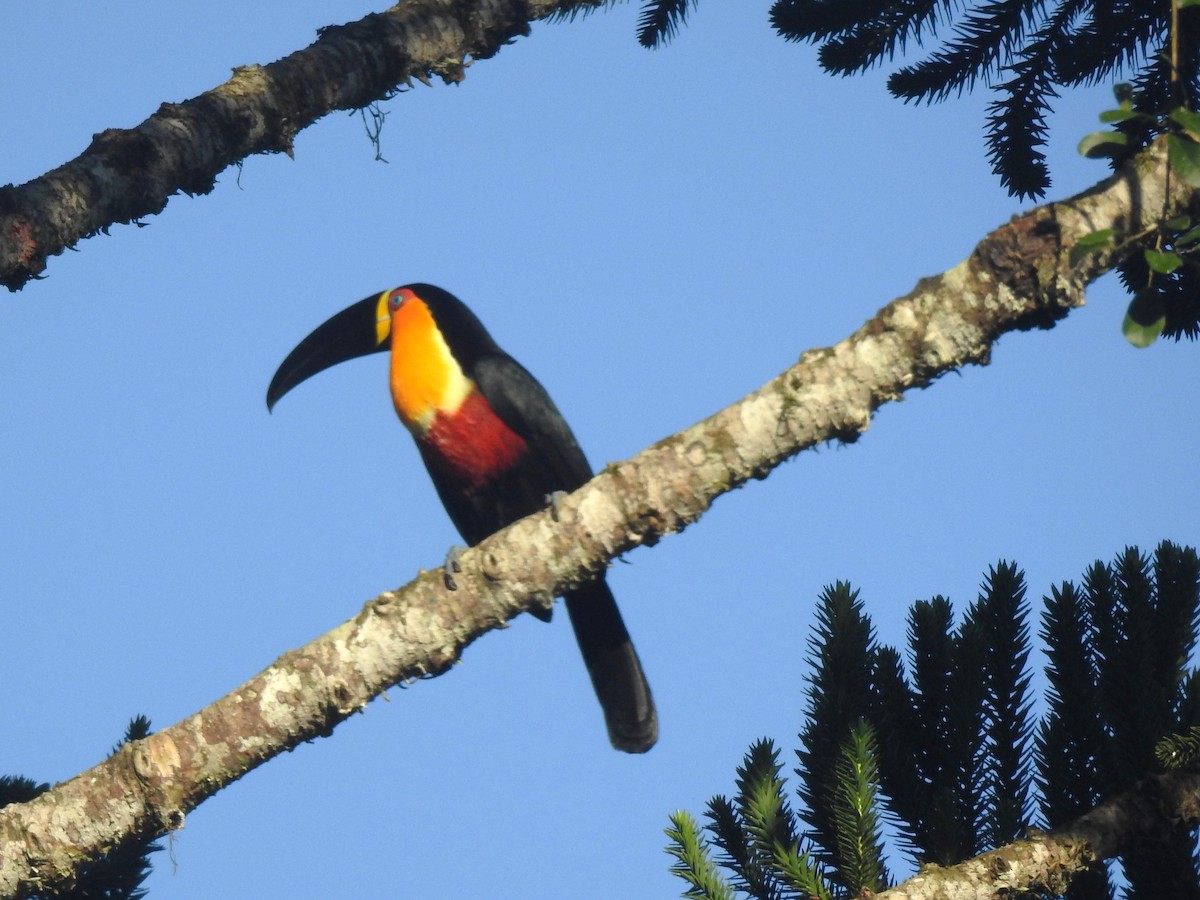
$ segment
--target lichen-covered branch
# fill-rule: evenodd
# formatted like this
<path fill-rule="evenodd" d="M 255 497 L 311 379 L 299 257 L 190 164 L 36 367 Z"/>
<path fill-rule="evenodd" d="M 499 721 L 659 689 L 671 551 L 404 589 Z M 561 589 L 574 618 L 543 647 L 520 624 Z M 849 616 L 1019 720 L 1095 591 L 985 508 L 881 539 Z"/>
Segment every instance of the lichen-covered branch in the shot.
<path fill-rule="evenodd" d="M 157 835 L 177 827 L 196 805 L 259 764 L 307 739 L 329 734 L 332 728 L 395 683 L 442 672 L 479 636 L 571 587 L 637 545 L 648 544 L 697 520 L 718 496 L 753 478 L 763 478 L 780 462 L 826 440 L 857 440 L 880 405 L 968 363 L 986 363 L 994 340 L 1008 332 L 1051 325 L 1084 301 L 1084 286 L 1113 265 L 1115 250 L 1072 259 L 1070 250 L 1083 235 L 1111 227 L 1121 237 L 1139 233 L 1158 216 L 1200 213 L 1200 196 L 1169 178 L 1166 153 L 1160 142 L 1111 179 L 1074 198 L 1034 209 L 984 237 L 969 258 L 940 276 L 923 279 L 911 293 L 889 304 L 853 334 L 833 347 L 805 352 L 798 363 L 738 403 L 606 470 L 551 510 L 517 522 L 462 555 L 457 591 L 447 591 L 440 573 L 424 573 L 404 588 L 370 600 L 357 617 L 302 648 L 286 654 L 249 682 L 187 719 L 149 738 L 126 746 L 112 758 L 28 803 L 0 809 L 0 897 L 24 896 L 69 877 L 75 865 L 132 835 Z"/>
<path fill-rule="evenodd" d="M 14 292 L 44 270 L 47 260 L 99 230 L 160 213 L 174 194 L 208 194 L 222 170 L 254 153 L 290 152 L 295 134 L 334 110 L 360 108 L 388 96 L 415 79 L 427 82 L 435 76 L 449 82 L 462 81 L 469 62 L 493 56 L 504 44 L 529 33 L 529 22 L 557 14 L 604 5 L 604 0 L 406 0 L 388 10 L 345 25 L 324 28 L 315 43 L 271 64 L 238 67 L 226 83 L 183 103 L 164 103 L 153 115 L 132 129 L 109 129 L 97 134 L 82 155 L 21 186 L 0 185 L 0 282 Z"/>
<path fill-rule="evenodd" d="M 1200 773 L 1178 772 L 1144 779 L 1128 791 L 1105 802 L 1067 826 L 1048 833 L 1039 833 L 950 867 L 926 866 L 920 873 L 892 889 L 875 895 L 878 900 L 987 900 L 1024 894 L 1062 894 L 1075 875 L 1141 841 L 1155 839 L 1166 823 L 1183 822 L 1193 825 L 1200 823 Z"/>

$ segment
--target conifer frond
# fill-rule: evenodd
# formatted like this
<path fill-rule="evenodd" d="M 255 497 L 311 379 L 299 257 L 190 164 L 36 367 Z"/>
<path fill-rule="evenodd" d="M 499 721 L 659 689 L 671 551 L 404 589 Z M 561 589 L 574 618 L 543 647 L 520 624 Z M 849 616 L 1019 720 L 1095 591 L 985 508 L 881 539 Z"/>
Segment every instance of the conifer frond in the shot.
<path fill-rule="evenodd" d="M 776 0 L 770 11 L 771 26 L 784 38 L 791 41 L 817 41 L 844 34 L 866 23 L 873 23 L 893 5 L 887 0 L 841 0 L 835 3 L 824 0 Z"/>
<path fill-rule="evenodd" d="M 1012 53 L 1007 69 L 1011 76 L 993 87 L 1000 98 L 989 104 L 987 134 L 988 156 L 994 171 L 1011 194 L 1020 198 L 1041 196 L 1050 187 L 1050 177 L 1041 148 L 1045 145 L 1047 135 L 1046 116 L 1050 111 L 1050 100 L 1059 96 L 1055 88 L 1053 59 L 1062 46 L 1073 23 L 1091 0 L 1065 0 L 1021 49 Z"/>
<path fill-rule="evenodd" d="M 777 748 L 771 741 L 763 739 L 754 743 L 747 753 L 744 764 L 737 771 L 739 806 L 754 855 L 777 896 L 785 896 L 788 889 L 812 897 L 829 897 L 829 891 L 819 866 L 806 851 L 801 852 L 795 826 L 796 818 L 786 799 Z"/>
<path fill-rule="evenodd" d="M 1153 563 L 1153 576 L 1156 598 L 1156 614 L 1153 621 L 1152 640 L 1160 652 L 1154 657 L 1157 664 L 1156 677 L 1165 684 L 1182 685 L 1183 673 L 1196 647 L 1199 606 L 1196 596 L 1200 590 L 1200 563 L 1194 550 L 1163 541 L 1155 552 Z M 1177 688 L 1170 691 L 1172 706 L 1177 707 L 1181 698 Z"/>
<path fill-rule="evenodd" d="M 1098 688 L 1099 672 L 1095 649 L 1096 633 L 1092 604 L 1072 582 L 1065 582 L 1044 598 L 1040 635 L 1046 648 L 1047 712 L 1039 726 L 1035 744 L 1035 768 L 1044 825 L 1052 828 L 1069 822 L 1093 807 L 1100 800 L 1102 779 L 1096 765 L 1105 756 L 1107 739 L 1101 713 Z M 1071 900 L 1110 900 L 1112 894 L 1107 867 L 1097 865 L 1076 878 L 1067 896 Z"/>
<path fill-rule="evenodd" d="M 577 4 L 566 6 L 555 11 L 546 17 L 547 21 L 553 22 L 568 21 L 573 21 L 578 17 L 586 17 L 595 12 L 606 10 L 618 4 L 621 0 L 594 0 L 589 4 L 581 5 Z"/>
<path fill-rule="evenodd" d="M 897 42 L 920 37 L 926 29 L 933 31 L 939 13 L 948 18 L 956 6 L 954 0 L 847 0 L 832 3 L 827 0 L 776 0 L 770 9 L 770 25 L 789 41 L 824 41 L 830 38 L 851 36 L 858 31 L 871 31 L 883 38 L 883 53 L 893 52 Z"/>
<path fill-rule="evenodd" d="M 853 724 L 870 714 L 872 706 L 871 685 L 875 646 L 873 628 L 865 613 L 857 592 L 843 581 L 824 589 L 819 599 L 812 636 L 809 642 L 809 658 L 813 671 L 809 679 L 807 719 L 798 751 L 800 784 L 798 792 L 804 806 L 800 814 L 808 824 L 817 859 L 832 870 L 838 869 L 831 811 L 831 792 L 835 783 L 834 768 L 842 742 Z"/>
<path fill-rule="evenodd" d="M 700 827 L 693 817 L 685 811 L 677 811 L 670 816 L 671 825 L 665 831 L 670 841 L 666 851 L 677 861 L 669 868 L 671 872 L 688 882 L 691 887 L 681 895 L 689 900 L 735 900 L 735 893 L 722 876 L 710 853 Z"/>
<path fill-rule="evenodd" d="M 1171 0 L 1148 2 L 1097 0 L 979 0 L 969 3 L 939 0 L 777 0 L 771 7 L 771 24 L 786 40 L 818 43 L 818 60 L 827 73 L 845 75 L 865 71 L 916 45 L 933 45 L 927 54 L 893 72 L 887 84 L 894 95 L 906 101 L 936 102 L 984 85 L 997 93 L 987 112 L 987 154 L 994 170 L 1012 195 L 1040 198 L 1051 184 L 1043 150 L 1047 137 L 1046 118 L 1061 87 L 1102 81 L 1124 71 L 1134 78 L 1137 109 L 1159 115 L 1174 105 L 1197 103 L 1197 82 L 1200 77 L 1200 7 L 1180 9 L 1177 69 L 1166 66 Z M 1181 325 L 1170 336 L 1200 334 L 1200 302 L 1194 310 L 1180 310 Z M 1173 293 L 1176 307 L 1200 294 L 1180 290 Z M 1147 132 L 1132 144 L 1137 149 L 1155 135 Z M 938 43 L 939 30 L 950 35 Z"/>
<path fill-rule="evenodd" d="M 905 4 L 887 4 L 877 11 L 873 18 L 861 20 L 835 34 L 827 35 L 819 53 L 819 60 L 822 67 L 832 74 L 848 75 L 867 70 L 885 59 L 891 60 L 897 52 L 903 52 L 910 41 L 920 42 L 922 34 L 933 29 L 939 4 L 937 0 L 914 0 Z"/>
<path fill-rule="evenodd" d="M 953 609 L 949 601 L 940 595 L 929 601 L 917 601 L 910 609 L 908 619 L 909 660 L 915 691 L 915 712 L 918 726 L 924 734 L 944 733 L 949 723 L 950 686 L 954 675 Z M 954 766 L 950 748 L 942 742 L 923 742 L 915 762 L 922 776 L 932 784 L 941 784 Z"/>
<path fill-rule="evenodd" d="M 1165 769 L 1174 770 L 1194 767 L 1200 758 L 1200 726 L 1192 726 L 1186 733 L 1166 735 L 1158 744 L 1155 749 L 1156 756 L 1159 762 Z"/>
<path fill-rule="evenodd" d="M 974 616 L 987 637 L 984 665 L 987 765 L 986 769 L 987 801 L 990 808 L 985 839 L 990 846 L 1001 846 L 1016 838 L 1028 827 L 1031 777 L 1028 761 L 1032 734 L 1030 719 L 1029 672 L 1030 639 L 1023 573 L 1013 564 L 1002 561 L 988 572 Z"/>
<path fill-rule="evenodd" d="M 143 715 L 136 715 L 128 724 L 121 741 L 114 746 L 111 752 L 115 754 L 123 746 L 128 743 L 146 738 L 152 733 L 150 719 Z"/>
<path fill-rule="evenodd" d="M 750 842 L 741 820 L 733 804 L 723 795 L 716 795 L 710 799 L 706 812 L 713 845 L 721 851 L 718 861 L 725 868 L 734 873 L 741 881 L 745 881 L 744 873 L 751 860 Z"/>
<path fill-rule="evenodd" d="M 802 900 L 832 900 L 833 896 L 827 876 L 823 874 L 823 868 L 811 855 L 808 851 L 801 851 L 796 846 L 788 847 L 776 845 L 772 860 L 772 864 L 782 883 L 793 892 L 797 893 Z"/>
<path fill-rule="evenodd" d="M 926 746 L 916 712 L 917 696 L 906 680 L 903 663 L 898 653 L 892 647 L 881 647 L 876 654 L 874 688 L 876 703 L 871 716 L 877 734 L 886 735 L 887 739 L 877 745 L 881 786 L 890 800 L 901 849 L 917 861 L 922 857 L 918 849 L 925 844 L 920 837 L 928 809 L 929 787 L 917 762 Z"/>
<path fill-rule="evenodd" d="M 1109 765 L 1117 767 L 1106 772 L 1108 784 L 1126 785 L 1156 764 L 1155 750 L 1162 737 L 1179 727 L 1174 720 L 1175 700 L 1181 680 L 1174 670 L 1163 683 L 1163 672 L 1152 657 L 1154 648 L 1148 645 L 1148 637 L 1158 630 L 1156 621 L 1161 611 L 1156 589 L 1148 577 L 1148 561 L 1134 548 L 1129 548 L 1112 564 L 1120 598 L 1119 609 L 1126 614 L 1125 629 L 1127 636 L 1119 669 L 1131 680 L 1124 696 L 1137 707 L 1123 711 L 1111 723 L 1110 751 L 1105 757 Z M 1195 896 L 1200 890 L 1197 881 L 1195 830 L 1179 822 L 1165 825 L 1151 839 L 1133 847 L 1122 857 L 1124 872 L 1131 886 L 1130 896 Z M 1177 669 L 1184 661 L 1175 659 Z M 1105 681 L 1113 679 L 1111 671 Z"/>
<path fill-rule="evenodd" d="M 777 900 L 777 890 L 770 873 L 755 854 L 753 837 L 747 829 L 741 810 L 722 795 L 717 795 L 710 800 L 707 813 L 714 845 L 723 852 L 717 861 L 735 876 L 734 888 L 744 892 L 757 900 Z"/>
<path fill-rule="evenodd" d="M 1106 659 L 1109 677 L 1104 680 L 1114 694 L 1111 723 L 1119 757 L 1116 765 L 1130 773 L 1146 772 L 1154 763 L 1154 745 L 1162 735 L 1170 730 L 1170 710 L 1169 687 L 1152 676 L 1158 670 L 1157 659 L 1154 591 L 1149 560 L 1133 547 L 1127 547 L 1112 565 L 1118 600 L 1115 613 L 1123 639 L 1117 659 Z"/>
<path fill-rule="evenodd" d="M 1189 267 L 1180 267 L 1165 284 L 1162 291 L 1165 319 L 1163 336 L 1177 341 L 1183 338 L 1194 340 L 1200 337 L 1200 274 Z"/>
<path fill-rule="evenodd" d="M 877 753 L 874 729 L 863 720 L 853 726 L 843 745 L 834 770 L 836 785 L 832 807 L 836 846 L 840 867 L 840 880 L 853 897 L 883 890 L 889 884 L 883 856 Z"/>
<path fill-rule="evenodd" d="M 1194 550 L 1163 542 L 1150 559 L 1129 547 L 1109 565 L 1097 562 L 1086 571 L 1080 588 L 1067 581 L 1046 596 L 1040 634 L 1047 646 L 1047 714 L 1034 729 L 1029 696 L 1030 639 L 1024 577 L 1014 564 L 1001 562 L 987 572 L 979 595 L 955 629 L 952 606 L 942 597 L 914 604 L 909 613 L 909 677 L 897 651 L 876 645 L 872 625 L 855 590 L 841 582 L 822 592 L 808 649 L 813 668 L 799 756 L 803 807 L 794 814 L 786 799 L 778 752 L 769 740 L 753 743 L 737 773 L 736 799 L 712 798 L 708 813 L 711 844 L 724 852 L 716 862 L 735 876 L 732 891 L 770 900 L 859 896 L 886 887 L 881 821 L 888 814 L 921 861 L 953 863 L 1011 840 L 1027 827 L 1033 783 L 1040 789 L 1043 816 L 1051 828 L 1081 815 L 1103 795 L 1122 790 L 1153 769 L 1155 745 L 1161 765 L 1200 767 L 1200 671 L 1190 666 L 1200 630 L 1200 560 Z M 1200 893 L 1195 832 L 1180 821 L 1164 821 L 1151 837 L 1122 847 L 1121 864 L 1132 896 L 1195 896 Z M 702 837 L 674 818 L 672 855 L 686 865 L 689 889 L 698 892 L 704 870 Z M 1065 896 L 1070 900 L 1106 900 L 1113 895 L 1106 868 L 1101 864 L 1076 876 Z M 802 836 L 798 816 L 810 824 Z M 1030 775 L 1031 747 L 1037 772 Z"/>
<path fill-rule="evenodd" d="M 937 101 L 973 88 L 977 80 L 985 79 L 997 73 L 1004 61 L 1003 52 L 1021 39 L 1023 30 L 1033 11 L 1038 5 L 1037 0 L 993 0 L 982 7 L 970 7 L 958 29 L 956 40 L 918 64 L 904 67 L 893 74 L 888 83 L 890 92 L 901 99 L 928 102 Z"/>
<path fill-rule="evenodd" d="M 13 803 L 23 803 L 34 799 L 41 794 L 49 790 L 51 786 L 47 783 L 38 783 L 23 776 L 13 776 L 1 775 L 0 780 L 0 808 Z"/>
<path fill-rule="evenodd" d="M 1155 551 L 1155 567 L 1135 548 L 1127 548 L 1108 567 L 1097 562 L 1085 574 L 1084 591 L 1094 628 L 1098 704 L 1107 734 L 1095 763 L 1097 783 L 1104 794 L 1126 788 L 1156 764 L 1155 748 L 1166 734 L 1187 728 L 1178 718 L 1182 709 L 1195 709 L 1193 679 L 1186 675 L 1186 654 L 1195 644 L 1194 618 L 1200 606 L 1200 594 L 1193 588 L 1194 554 L 1164 543 Z M 1153 839 L 1131 848 L 1122 859 L 1124 871 L 1136 895 L 1178 896 L 1197 891 L 1193 833 L 1181 824 L 1163 828 Z M 1169 595 L 1176 584 L 1182 589 L 1179 596 L 1165 597 L 1156 584 L 1160 571 Z"/>
<path fill-rule="evenodd" d="M 793 826 L 793 816 L 784 796 L 784 789 L 777 749 L 771 741 L 762 739 L 752 744 L 746 755 L 744 763 L 737 770 L 738 804 L 742 819 L 758 857 L 770 858 L 775 845 L 791 846 L 798 843 Z"/>
<path fill-rule="evenodd" d="M 697 0 L 647 0 L 642 8 L 638 24 L 638 40 L 641 45 L 648 48 L 653 48 L 664 45 L 674 38 L 679 29 L 685 24 L 689 9 Z"/>
<path fill-rule="evenodd" d="M 1072 583 L 1066 582 L 1046 597 L 1040 633 L 1047 652 L 1047 714 L 1039 728 L 1035 752 L 1035 761 L 1042 802 L 1042 814 L 1048 827 L 1054 827 L 1074 819 L 1095 805 L 1101 792 L 1094 764 L 1104 751 L 1105 737 L 1097 689 L 1098 671 L 1093 647 L 1094 631 L 1088 603 Z"/>
<path fill-rule="evenodd" d="M 1109 3 L 1093 1 L 1087 4 L 1091 14 L 1083 26 L 1070 32 L 1054 54 L 1053 66 L 1061 84 L 1068 86 L 1097 83 L 1148 61 L 1152 55 L 1149 48 L 1160 46 L 1166 34 L 1168 21 L 1164 10 L 1151 3 Z"/>

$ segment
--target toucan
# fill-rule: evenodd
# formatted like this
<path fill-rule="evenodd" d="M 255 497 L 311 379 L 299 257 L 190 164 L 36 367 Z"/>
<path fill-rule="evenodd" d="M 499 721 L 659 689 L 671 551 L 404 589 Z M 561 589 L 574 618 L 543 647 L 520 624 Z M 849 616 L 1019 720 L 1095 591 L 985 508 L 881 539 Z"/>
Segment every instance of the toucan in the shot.
<path fill-rule="evenodd" d="M 592 478 L 592 469 L 572 432 L 545 389 L 527 370 L 498 346 L 478 318 L 453 294 L 432 285 L 416 282 L 367 297 L 321 324 L 287 356 L 272 380 L 266 397 L 269 411 L 294 386 L 334 365 L 367 354 L 390 351 L 390 391 L 396 412 L 413 437 L 440 499 L 464 540 L 471 546 L 516 520 L 545 508 L 556 493 L 572 491 Z M 562 597 L 605 719 L 612 746 L 630 753 L 645 752 L 656 743 L 658 730 L 655 705 L 638 656 L 604 575 Z M 537 615 L 549 622 L 549 610 Z"/>

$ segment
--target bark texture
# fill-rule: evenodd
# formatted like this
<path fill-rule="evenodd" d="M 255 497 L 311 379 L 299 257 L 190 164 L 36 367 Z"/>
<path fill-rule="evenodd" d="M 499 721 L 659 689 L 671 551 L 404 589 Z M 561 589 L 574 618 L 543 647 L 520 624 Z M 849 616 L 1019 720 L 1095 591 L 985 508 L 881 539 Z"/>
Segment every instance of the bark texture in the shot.
<path fill-rule="evenodd" d="M 854 441 L 866 430 L 875 408 L 968 363 L 987 363 L 992 343 L 1003 333 L 1050 326 L 1084 301 L 1084 285 L 1111 267 L 1117 251 L 1094 253 L 1073 261 L 1070 251 L 1079 238 L 1099 229 L 1114 228 L 1118 240 L 1141 233 L 1157 218 L 1200 213 L 1200 195 L 1169 176 L 1165 146 L 1160 142 L 1111 179 L 1070 200 L 1035 208 L 984 237 L 968 259 L 889 304 L 853 334 L 833 347 L 807 351 L 795 365 L 738 403 L 606 470 L 547 512 L 524 519 L 462 554 L 456 592 L 446 590 L 441 572 L 423 573 L 407 586 L 368 601 L 359 615 L 306 646 L 286 654 L 250 681 L 196 714 L 138 743 L 30 802 L 0 809 L 0 897 L 21 897 L 70 879 L 75 866 L 132 836 L 158 835 L 181 826 L 185 815 L 203 800 L 271 757 L 314 737 L 328 735 L 335 725 L 395 683 L 443 672 L 483 633 L 587 580 L 616 556 L 694 523 L 717 497 L 752 478 L 764 478 L 773 467 L 806 448 L 831 440 Z M 1111 846 L 1084 834 L 1094 853 Z"/>
<path fill-rule="evenodd" d="M 48 259 L 96 232 L 159 213 L 174 194 L 207 194 L 220 171 L 254 153 L 290 152 L 295 134 L 334 110 L 360 108 L 387 97 L 414 79 L 427 83 L 436 76 L 449 83 L 462 81 L 470 61 L 490 57 L 506 44 L 529 33 L 530 21 L 600 6 L 605 0 L 407 0 L 388 10 L 346 25 L 323 28 L 316 43 L 268 65 L 239 66 L 227 82 L 184 103 L 164 103 L 151 117 L 132 129 L 108 129 L 96 135 L 81 156 L 21 186 L 0 185 L 0 283 L 15 292 L 44 270 Z"/>

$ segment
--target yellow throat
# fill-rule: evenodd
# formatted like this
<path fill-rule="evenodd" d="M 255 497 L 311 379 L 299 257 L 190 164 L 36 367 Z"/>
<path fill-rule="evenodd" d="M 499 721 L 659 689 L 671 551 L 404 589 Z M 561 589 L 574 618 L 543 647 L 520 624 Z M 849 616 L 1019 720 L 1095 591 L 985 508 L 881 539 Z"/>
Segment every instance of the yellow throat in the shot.
<path fill-rule="evenodd" d="M 393 301 L 393 290 L 381 295 L 377 311 L 381 343 L 391 332 L 390 385 L 394 406 L 403 423 L 415 434 L 421 435 L 427 431 L 438 412 L 452 417 L 475 386 L 463 372 L 437 326 L 429 306 L 406 288 Z"/>

